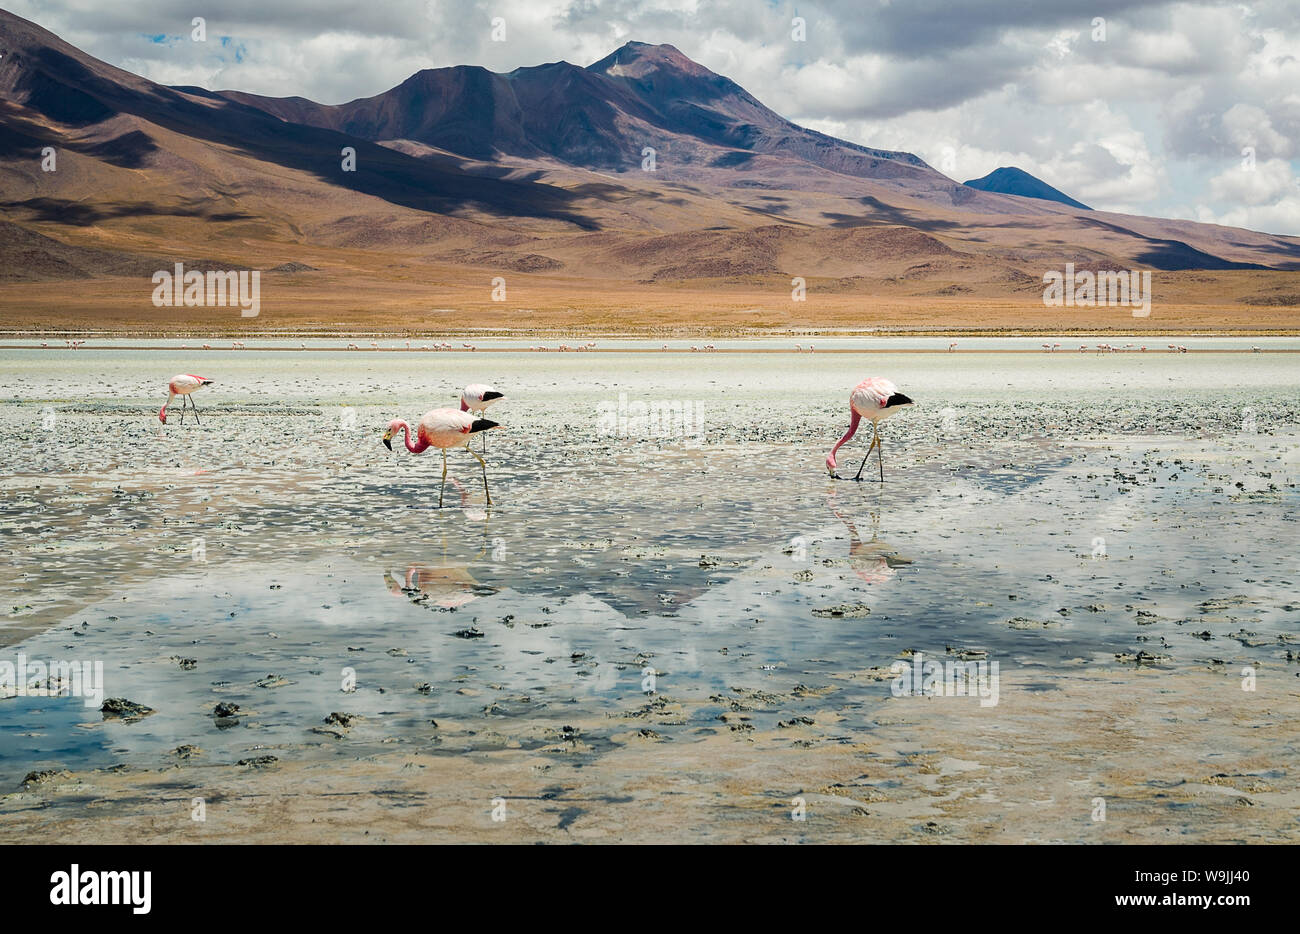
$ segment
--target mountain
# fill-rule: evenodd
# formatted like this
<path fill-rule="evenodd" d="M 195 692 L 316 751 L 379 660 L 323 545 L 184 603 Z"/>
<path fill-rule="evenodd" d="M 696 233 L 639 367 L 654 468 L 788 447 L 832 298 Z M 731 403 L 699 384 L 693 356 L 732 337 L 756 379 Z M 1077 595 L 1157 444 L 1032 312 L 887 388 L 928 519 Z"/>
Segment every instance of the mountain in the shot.
<path fill-rule="evenodd" d="M 586 68 L 559 61 L 498 74 L 473 65 L 423 70 L 383 93 L 340 104 L 160 85 L 99 61 L 32 23 L 0 10 L 0 327 L 47 315 L 84 323 L 140 321 L 143 273 L 181 260 L 269 271 L 264 307 L 301 326 L 335 328 L 376 318 L 446 328 L 450 308 L 475 308 L 473 320 L 518 328 L 517 302 L 527 303 L 529 326 L 562 327 L 589 318 L 606 328 L 676 326 L 683 290 L 697 290 L 704 320 L 763 327 L 835 320 L 860 328 L 864 306 L 928 327 L 935 306 L 988 315 L 1041 314 L 1042 272 L 1059 268 L 1185 270 L 1189 302 L 1241 303 L 1260 321 L 1295 295 L 1300 239 L 1212 225 L 1090 211 L 1026 175 L 1012 193 L 957 184 L 914 155 L 846 142 L 796 125 L 672 46 L 630 42 Z M 493 304 L 484 284 L 509 272 L 512 301 Z M 1203 271 L 1260 273 L 1224 281 L 1231 295 L 1206 286 Z M 807 280 L 810 301 L 795 307 L 788 302 L 793 277 Z M 57 170 L 42 170 L 46 150 L 57 154 Z M 75 289 L 42 287 L 59 281 L 83 283 Z"/>
<path fill-rule="evenodd" d="M 1016 167 L 1001 167 L 981 178 L 964 182 L 966 186 L 983 191 L 1014 195 L 1058 202 L 1084 210 L 1093 210 L 1032 175 Z"/>
<path fill-rule="evenodd" d="M 285 121 L 331 129 L 372 141 L 409 140 L 479 160 L 503 157 L 548 158 L 584 168 L 627 172 L 641 169 L 645 145 L 656 149 L 656 160 L 668 173 L 702 166 L 739 167 L 762 155 L 796 158 L 839 174 L 865 178 L 902 178 L 955 192 L 957 186 L 910 153 L 874 149 L 846 142 L 795 125 L 769 110 L 735 83 L 695 63 L 672 46 L 631 42 L 585 69 L 562 61 L 496 74 L 475 65 L 423 70 L 387 92 L 333 107 L 298 98 L 276 99 L 232 91 L 219 92 L 226 99 L 256 107 Z"/>

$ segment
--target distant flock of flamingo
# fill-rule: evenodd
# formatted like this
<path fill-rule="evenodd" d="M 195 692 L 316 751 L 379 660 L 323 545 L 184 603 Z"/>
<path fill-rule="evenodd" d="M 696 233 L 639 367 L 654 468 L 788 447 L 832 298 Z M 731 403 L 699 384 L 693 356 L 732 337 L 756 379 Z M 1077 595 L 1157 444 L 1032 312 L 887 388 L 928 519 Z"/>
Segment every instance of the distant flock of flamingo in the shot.
<path fill-rule="evenodd" d="M 1120 347 L 1106 343 L 1094 345 L 1097 352 L 1148 351 L 1147 345 L 1138 346 L 1128 343 Z M 596 341 L 590 341 L 576 346 L 561 343 L 554 349 L 558 352 L 579 352 L 595 350 Z M 427 344 L 420 345 L 417 349 L 423 351 L 451 351 L 456 349 L 450 342 L 437 342 L 431 346 Z M 715 352 L 717 347 L 713 344 L 707 344 L 702 346 L 690 345 L 690 352 Z M 1045 352 L 1056 352 L 1062 349 L 1062 343 L 1044 343 L 1040 345 Z M 83 340 L 65 340 L 66 349 L 79 349 L 87 343 Z M 1168 344 L 1168 351 L 1178 353 L 1186 353 L 1189 349 L 1183 345 Z M 552 349 L 544 345 L 536 345 L 526 348 L 531 352 L 546 352 Z M 237 350 L 247 349 L 243 341 L 233 341 L 230 349 Z M 474 352 L 478 349 L 473 343 L 461 343 L 462 350 Z M 361 350 L 360 344 L 350 342 L 345 345 L 345 350 Z M 381 348 L 377 342 L 372 341 L 368 343 L 373 350 L 398 348 Z M 951 342 L 948 346 L 948 352 L 954 352 L 958 347 L 958 342 Z M 794 344 L 794 352 L 804 352 L 803 344 Z M 1081 344 L 1078 349 L 1080 353 L 1088 351 L 1089 345 Z M 412 350 L 411 340 L 406 340 L 403 345 L 406 350 Z M 1254 344 L 1250 351 L 1260 354 L 1261 348 Z M 810 342 L 806 352 L 814 353 L 816 348 Z M 211 350 L 211 345 L 205 342 L 200 349 Z M 665 343 L 661 349 L 665 351 L 670 350 L 670 345 Z M 306 343 L 300 342 L 300 349 L 308 349 Z M 48 342 L 42 341 L 41 348 L 48 348 Z M 182 344 L 179 349 L 189 349 L 187 344 Z"/>

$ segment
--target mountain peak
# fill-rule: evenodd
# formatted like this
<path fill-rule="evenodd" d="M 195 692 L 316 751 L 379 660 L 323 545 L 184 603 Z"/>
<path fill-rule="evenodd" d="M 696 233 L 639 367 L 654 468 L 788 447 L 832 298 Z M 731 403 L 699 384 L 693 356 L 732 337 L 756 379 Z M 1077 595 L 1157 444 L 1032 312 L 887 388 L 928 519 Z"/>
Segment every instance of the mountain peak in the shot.
<path fill-rule="evenodd" d="M 590 66 L 588 70 L 610 76 L 637 79 L 643 78 L 657 71 L 670 71 L 680 74 L 701 77 L 712 76 L 713 72 L 694 61 L 670 44 L 653 44 L 637 41 L 629 41 L 609 55 Z"/>
<path fill-rule="evenodd" d="M 968 181 L 963 185 L 983 191 L 1015 195 L 1053 201 L 1084 210 L 1091 210 L 1090 207 L 1072 198 L 1038 178 L 1016 167 L 1001 167 L 981 178 Z"/>

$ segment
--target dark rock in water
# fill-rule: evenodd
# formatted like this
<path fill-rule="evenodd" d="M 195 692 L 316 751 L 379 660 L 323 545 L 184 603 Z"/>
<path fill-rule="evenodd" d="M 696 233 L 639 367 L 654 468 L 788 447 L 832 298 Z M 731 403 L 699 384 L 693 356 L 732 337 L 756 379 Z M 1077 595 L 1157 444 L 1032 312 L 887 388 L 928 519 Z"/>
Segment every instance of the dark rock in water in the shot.
<path fill-rule="evenodd" d="M 240 707 L 238 704 L 222 702 L 215 705 L 213 715 L 218 718 L 231 718 L 237 716 Z"/>
<path fill-rule="evenodd" d="M 329 714 L 323 721 L 324 723 L 339 726 L 345 728 L 350 728 L 356 719 L 360 719 L 358 715 L 336 711 Z"/>
<path fill-rule="evenodd" d="M 423 694 L 431 694 L 433 689 L 431 684 L 425 681 L 416 687 L 416 692 Z"/>
<path fill-rule="evenodd" d="M 790 728 L 800 726 L 813 726 L 815 721 L 811 718 L 804 716 L 799 716 L 786 721 L 778 721 L 778 727 L 785 728 Z"/>
<path fill-rule="evenodd" d="M 197 666 L 197 659 L 191 658 L 185 658 L 175 657 L 175 659 L 182 670 L 194 670 Z"/>
<path fill-rule="evenodd" d="M 172 750 L 172 755 L 182 759 L 190 759 L 203 754 L 202 748 L 189 744 L 184 744 Z"/>
<path fill-rule="evenodd" d="M 274 673 L 272 673 L 253 683 L 258 687 L 263 688 L 275 688 L 284 686 L 294 683 Z"/>
<path fill-rule="evenodd" d="M 454 633 L 455 636 L 464 639 L 482 638 L 485 634 L 483 632 L 473 629 L 464 629 Z"/>
<path fill-rule="evenodd" d="M 49 769 L 51 770 L 32 771 L 27 774 L 22 782 L 22 787 L 31 787 L 48 781 L 57 777 L 70 777 L 71 773 L 65 770 Z"/>
<path fill-rule="evenodd" d="M 871 614 L 871 609 L 864 604 L 858 602 L 851 604 L 841 604 L 812 610 L 812 616 L 826 618 L 863 618 Z"/>
<path fill-rule="evenodd" d="M 105 717 L 114 717 L 129 720 L 141 719 L 154 713 L 154 709 L 144 705 L 133 702 L 125 698 L 110 698 L 105 700 L 100 708 Z"/>
<path fill-rule="evenodd" d="M 279 759 L 273 755 L 262 755 L 257 757 L 242 759 L 237 762 L 237 765 L 255 768 L 263 768 L 275 764 Z"/>
<path fill-rule="evenodd" d="M 1006 624 L 1008 628 L 1016 630 L 1033 630 L 1055 628 L 1060 628 L 1061 624 L 1055 621 L 1047 620 L 1040 620 L 1023 617 L 1015 617 L 1008 619 Z"/>

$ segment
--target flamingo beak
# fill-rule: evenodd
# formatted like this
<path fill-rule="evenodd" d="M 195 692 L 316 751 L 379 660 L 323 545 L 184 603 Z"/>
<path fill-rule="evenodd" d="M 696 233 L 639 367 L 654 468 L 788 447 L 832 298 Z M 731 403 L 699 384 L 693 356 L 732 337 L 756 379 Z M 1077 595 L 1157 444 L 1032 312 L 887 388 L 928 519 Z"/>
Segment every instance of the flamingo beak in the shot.
<path fill-rule="evenodd" d="M 382 438 L 382 442 L 389 451 L 392 451 L 391 436 L 391 432 L 386 432 Z"/>

